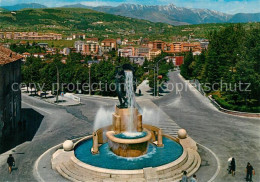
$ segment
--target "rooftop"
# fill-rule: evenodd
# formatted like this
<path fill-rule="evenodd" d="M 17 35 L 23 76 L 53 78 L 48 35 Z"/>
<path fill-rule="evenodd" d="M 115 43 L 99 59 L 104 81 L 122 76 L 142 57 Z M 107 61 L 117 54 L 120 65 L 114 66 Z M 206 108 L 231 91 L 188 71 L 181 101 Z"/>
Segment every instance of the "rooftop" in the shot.
<path fill-rule="evenodd" d="M 6 48 L 2 46 L 0 46 L 0 65 L 4 65 L 9 63 L 14 62 L 23 58 L 23 57 L 15 52 L 11 51 L 11 50 Z"/>

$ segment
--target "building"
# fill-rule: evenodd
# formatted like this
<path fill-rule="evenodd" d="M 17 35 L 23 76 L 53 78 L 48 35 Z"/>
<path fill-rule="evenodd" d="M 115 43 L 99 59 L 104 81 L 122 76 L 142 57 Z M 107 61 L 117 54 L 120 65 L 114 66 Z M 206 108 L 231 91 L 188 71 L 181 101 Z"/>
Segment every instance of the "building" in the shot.
<path fill-rule="evenodd" d="M 183 46 L 182 42 L 174 42 L 173 45 L 173 51 L 174 53 L 178 53 L 182 52 L 183 48 Z"/>
<path fill-rule="evenodd" d="M 2 39 L 6 39 L 23 40 L 60 40 L 62 39 L 62 35 L 60 34 L 52 33 L 42 34 L 40 35 L 39 33 L 35 32 L 1 32 L 0 35 L 0 39 L 2 36 Z"/>
<path fill-rule="evenodd" d="M 135 55 L 135 51 L 134 47 L 126 47 L 124 48 L 118 49 L 118 55 L 122 57 L 127 57 L 134 56 Z"/>
<path fill-rule="evenodd" d="M 148 60 L 152 60 L 159 55 L 160 55 L 162 51 L 159 49 L 152 49 L 151 51 L 150 49 Z"/>
<path fill-rule="evenodd" d="M 90 55 L 94 54 L 98 54 L 99 50 L 99 47 L 98 38 L 87 38 L 86 41 L 86 43 L 83 48 L 83 54 Z"/>
<path fill-rule="evenodd" d="M 174 65 L 177 66 L 181 66 L 183 64 L 184 60 L 184 56 L 176 56 L 175 58 Z"/>
<path fill-rule="evenodd" d="M 140 48 L 136 48 L 135 52 L 135 56 L 142 56 L 148 58 L 149 56 L 150 48 L 148 47 L 138 47 Z"/>
<path fill-rule="evenodd" d="M 101 44 L 101 51 L 104 52 L 108 52 L 112 50 L 115 50 L 117 48 L 117 44 L 115 39 L 106 39 L 102 41 Z"/>
<path fill-rule="evenodd" d="M 48 43 L 38 43 L 37 45 L 41 47 L 42 48 L 48 48 Z"/>
<path fill-rule="evenodd" d="M 74 46 L 74 47 L 76 50 L 76 52 L 81 53 L 82 53 L 84 48 L 85 42 L 83 41 L 75 41 Z"/>
<path fill-rule="evenodd" d="M 129 58 L 130 62 L 135 63 L 133 64 L 143 65 L 145 60 L 145 57 L 143 56 L 130 56 Z"/>
<path fill-rule="evenodd" d="M 0 39 L 4 39 L 5 37 L 4 33 L 2 32 L 0 32 Z"/>
<path fill-rule="evenodd" d="M 12 39 L 13 37 L 13 36 L 12 32 L 6 32 L 5 34 L 5 38 L 8 39 Z"/>
<path fill-rule="evenodd" d="M 23 57 L 12 51 L 8 49 L 1 46 L 0 47 L 0 136 L 4 133 L 8 133 L 11 129 L 16 128 L 21 118 L 21 92 L 19 88 L 19 84 L 21 83 L 21 61 Z"/>
<path fill-rule="evenodd" d="M 85 40 L 86 37 L 85 34 L 73 34 L 72 37 L 72 39 L 76 39 Z"/>
<path fill-rule="evenodd" d="M 62 54 L 66 56 L 70 54 L 70 48 L 67 47 L 63 48 L 62 53 Z M 48 52 L 48 51 L 47 50 L 47 52 Z"/>
<path fill-rule="evenodd" d="M 193 52 L 197 51 L 201 51 L 201 47 L 199 42 L 190 43 L 186 42 L 184 44 L 183 42 L 183 47 L 182 52 L 189 52 L 191 49 Z"/>
<path fill-rule="evenodd" d="M 24 62 L 29 56 L 30 58 L 31 54 L 27 52 L 23 53 L 22 55 L 24 59 L 23 58 Z"/>
<path fill-rule="evenodd" d="M 157 41 L 153 41 L 152 43 L 153 45 L 153 49 L 157 49 L 164 50 L 165 44 L 165 42 L 158 40 Z"/>

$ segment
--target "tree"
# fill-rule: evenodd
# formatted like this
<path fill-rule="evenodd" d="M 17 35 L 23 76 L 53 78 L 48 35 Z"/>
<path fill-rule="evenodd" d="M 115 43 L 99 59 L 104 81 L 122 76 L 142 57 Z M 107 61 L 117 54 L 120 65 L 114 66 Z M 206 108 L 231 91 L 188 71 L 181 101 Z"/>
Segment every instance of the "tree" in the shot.
<path fill-rule="evenodd" d="M 181 66 L 181 74 L 184 78 L 189 79 L 191 78 L 192 74 L 192 69 L 191 64 L 194 60 L 192 52 L 192 50 L 190 50 L 186 55 L 184 61 L 184 62 Z"/>

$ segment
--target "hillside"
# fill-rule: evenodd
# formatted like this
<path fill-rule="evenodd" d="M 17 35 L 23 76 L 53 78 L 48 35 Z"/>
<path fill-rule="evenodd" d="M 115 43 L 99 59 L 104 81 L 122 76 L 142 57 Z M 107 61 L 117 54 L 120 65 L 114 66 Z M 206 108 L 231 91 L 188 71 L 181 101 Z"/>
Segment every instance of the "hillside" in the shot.
<path fill-rule="evenodd" d="M 3 12 L 8 11 L 6 9 L 2 8 L 0 8 L 0 12 Z"/>
<path fill-rule="evenodd" d="M 143 37 L 148 38 L 152 40 L 159 39 L 167 41 L 171 41 L 173 36 L 184 36 L 188 37 L 192 33 L 196 37 L 206 38 L 209 32 L 213 30 L 219 30 L 229 25 L 230 24 L 212 24 L 196 25 L 174 26 L 163 23 L 156 23 L 145 20 L 141 20 L 99 12 L 92 10 L 80 8 L 49 8 L 45 9 L 26 9 L 16 12 L 16 14 L 12 14 L 9 12 L 2 12 L 0 15 L 0 31 L 27 31 L 52 32 L 61 33 L 66 36 L 71 36 L 72 33 L 83 33 L 90 37 L 97 37 L 101 39 L 122 37 L 132 39 Z M 260 26 L 257 22 L 256 24 L 250 24 L 250 26 Z M 249 24 L 244 24 L 243 26 L 249 27 Z"/>
<path fill-rule="evenodd" d="M 13 15 L 9 12 L 4 12 L 0 14 L 0 29 L 7 29 L 17 31 L 39 31 L 44 32 L 53 31 L 69 35 L 72 32 L 82 32 L 93 35 L 102 36 L 109 36 L 109 37 L 117 35 L 118 36 L 122 35 L 129 36 L 138 36 L 138 37 L 146 35 L 155 36 L 159 38 L 161 37 L 160 33 L 164 32 L 163 33 L 167 35 L 173 35 L 175 30 L 170 26 L 166 24 L 160 23 L 153 23 L 148 21 L 129 18 L 108 14 L 87 9 L 65 8 L 51 8 L 47 9 L 27 9 L 16 12 L 16 15 Z"/>
<path fill-rule="evenodd" d="M 235 15 L 228 21 L 232 23 L 245 22 L 260 22 L 260 13 L 249 13 L 251 14 L 247 13 L 248 14 L 243 13 L 239 13 Z"/>

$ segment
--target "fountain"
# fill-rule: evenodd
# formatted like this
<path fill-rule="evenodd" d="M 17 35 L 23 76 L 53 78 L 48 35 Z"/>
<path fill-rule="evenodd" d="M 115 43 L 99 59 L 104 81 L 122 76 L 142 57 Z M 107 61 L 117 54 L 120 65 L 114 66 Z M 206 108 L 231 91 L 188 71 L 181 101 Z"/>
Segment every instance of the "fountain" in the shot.
<path fill-rule="evenodd" d="M 112 115 L 112 122 L 107 126 L 99 128 L 90 136 L 77 140 L 75 144 L 71 141 L 64 142 L 63 147 L 54 153 L 52 159 L 52 167 L 60 173 L 64 177 L 73 181 L 85 181 L 90 178 L 97 181 L 105 181 L 112 178 L 119 179 L 123 182 L 127 178 L 137 179 L 141 181 L 149 179 L 156 179 L 161 180 L 170 178 L 178 180 L 183 170 L 187 170 L 189 175 L 193 174 L 200 166 L 201 160 L 197 152 L 197 148 L 196 144 L 187 134 L 185 130 L 180 130 L 178 134 L 178 138 L 164 134 L 161 129 L 155 126 L 142 123 L 142 114 L 140 114 L 140 108 L 135 99 L 135 83 L 134 70 L 131 65 L 126 64 L 121 67 L 117 67 L 116 81 L 116 85 L 119 102 L 119 105 L 115 106 L 115 111 Z M 107 113 L 103 108 L 99 113 Z M 100 116 L 95 118 L 102 119 Z"/>

